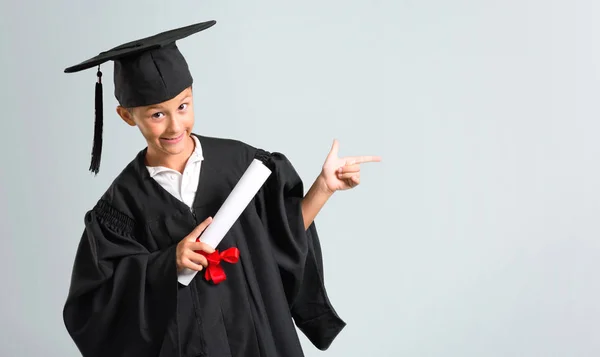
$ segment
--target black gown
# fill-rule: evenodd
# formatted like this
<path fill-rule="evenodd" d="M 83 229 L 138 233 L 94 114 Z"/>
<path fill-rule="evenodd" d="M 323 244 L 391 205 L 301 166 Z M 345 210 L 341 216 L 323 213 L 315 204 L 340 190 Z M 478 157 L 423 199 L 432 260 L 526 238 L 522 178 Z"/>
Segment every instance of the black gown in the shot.
<path fill-rule="evenodd" d="M 194 134 L 200 140 L 204 155 L 198 188 L 192 210 L 160 186 L 148 173 L 144 163 L 145 149 L 124 169 L 97 203 L 85 216 L 85 228 L 76 253 L 69 292 L 62 315 L 68 332 L 84 357 L 115 357 L 124 356 L 147 357 L 196 356 L 221 357 L 289 357 L 304 356 L 294 324 L 319 350 L 326 350 L 345 325 L 331 305 L 324 286 L 322 256 L 318 235 L 314 223 L 305 231 L 301 208 L 304 189 L 300 177 L 284 154 L 267 152 L 236 140 L 207 137 Z M 240 258 L 236 264 L 222 263 L 227 279 L 219 284 L 208 282 L 201 271 L 187 287 L 177 282 L 176 244 L 208 216 L 214 216 L 254 158 L 261 160 L 272 170 L 272 174 L 220 243 L 217 249 L 239 248 Z"/>

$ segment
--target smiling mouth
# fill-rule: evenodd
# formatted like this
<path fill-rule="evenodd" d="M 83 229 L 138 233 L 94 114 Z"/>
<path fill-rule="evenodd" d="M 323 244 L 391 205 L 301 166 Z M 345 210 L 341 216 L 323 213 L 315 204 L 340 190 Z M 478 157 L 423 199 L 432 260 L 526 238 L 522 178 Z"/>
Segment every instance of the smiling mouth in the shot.
<path fill-rule="evenodd" d="M 181 138 L 184 134 L 184 133 L 180 134 L 179 136 L 170 138 L 162 138 L 163 140 L 170 141 L 175 141 Z"/>

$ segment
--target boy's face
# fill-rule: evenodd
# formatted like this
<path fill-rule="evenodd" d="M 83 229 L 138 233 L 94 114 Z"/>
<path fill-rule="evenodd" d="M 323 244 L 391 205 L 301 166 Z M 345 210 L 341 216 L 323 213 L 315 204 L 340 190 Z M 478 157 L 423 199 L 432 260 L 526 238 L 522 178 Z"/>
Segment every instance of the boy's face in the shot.
<path fill-rule="evenodd" d="M 149 152 L 163 156 L 176 155 L 182 153 L 186 147 L 190 143 L 188 139 L 193 129 L 194 123 L 192 88 L 187 88 L 176 97 L 168 101 L 154 105 L 127 109 L 120 107 L 116 108 L 118 113 L 124 121 L 133 126 L 137 126 L 147 141 Z"/>

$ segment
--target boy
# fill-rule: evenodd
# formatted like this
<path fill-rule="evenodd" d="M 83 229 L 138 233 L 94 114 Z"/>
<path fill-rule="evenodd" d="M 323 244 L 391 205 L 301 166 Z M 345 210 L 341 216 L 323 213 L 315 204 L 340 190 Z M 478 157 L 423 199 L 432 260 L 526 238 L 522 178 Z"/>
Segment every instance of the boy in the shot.
<path fill-rule="evenodd" d="M 270 153 L 238 141 L 193 134 L 194 114 L 191 73 L 175 41 L 213 26 L 215 22 L 209 21 L 165 32 L 120 46 L 64 71 L 70 73 L 93 67 L 109 60 L 115 61 L 114 83 L 118 114 L 129 125 L 138 127 L 148 144 L 121 173 L 85 217 L 85 229 L 76 254 L 70 288 L 63 313 L 66 328 L 84 357 L 125 356 L 250 356 L 254 357 L 303 356 L 294 323 L 318 349 L 326 350 L 345 325 L 329 302 L 324 285 L 320 245 L 313 219 L 334 191 L 352 188 L 359 183 L 360 163 L 381 160 L 377 157 L 337 158 L 337 140 L 323 165 L 322 171 L 304 197 L 302 182 L 287 158 L 279 153 Z M 255 157 L 271 169 L 272 173 L 215 250 L 197 239 Z M 185 267 L 199 272 L 209 267 L 209 253 L 237 251 L 234 258 L 221 263 L 227 280 L 215 282 L 198 273 L 189 285 L 178 283 L 178 276 Z M 98 69 L 96 128 L 91 170 L 98 173 L 100 159 L 102 118 L 101 73 Z"/>

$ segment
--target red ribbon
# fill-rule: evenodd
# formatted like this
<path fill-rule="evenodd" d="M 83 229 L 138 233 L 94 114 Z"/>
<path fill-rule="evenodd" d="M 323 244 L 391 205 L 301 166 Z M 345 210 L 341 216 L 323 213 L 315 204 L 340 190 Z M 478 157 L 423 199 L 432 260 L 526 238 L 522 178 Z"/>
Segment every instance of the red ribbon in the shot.
<path fill-rule="evenodd" d="M 200 254 L 206 257 L 208 262 L 208 266 L 205 271 L 205 280 L 212 281 L 216 284 L 218 284 L 226 279 L 226 275 L 222 266 L 221 267 L 221 262 L 223 261 L 234 264 L 238 262 L 240 254 L 238 248 L 232 247 L 220 252 L 216 249 L 213 253 L 209 253 L 202 251 L 195 251 Z"/>

